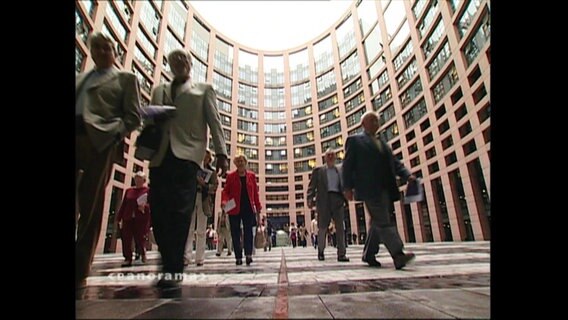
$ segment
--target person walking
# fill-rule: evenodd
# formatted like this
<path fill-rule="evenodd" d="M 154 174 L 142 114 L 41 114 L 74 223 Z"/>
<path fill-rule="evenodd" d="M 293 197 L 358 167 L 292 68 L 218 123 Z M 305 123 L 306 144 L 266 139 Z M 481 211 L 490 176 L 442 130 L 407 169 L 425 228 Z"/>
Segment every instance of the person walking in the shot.
<path fill-rule="evenodd" d="M 186 241 L 184 257 L 184 265 L 188 265 L 192 262 L 193 254 L 193 245 L 194 233 L 196 238 L 195 255 L 195 260 L 196 266 L 203 266 L 205 255 L 207 220 L 212 215 L 213 205 L 211 200 L 217 189 L 218 183 L 218 179 L 216 174 L 214 174 L 215 170 L 211 165 L 212 159 L 212 151 L 207 149 L 203 161 L 203 168 L 202 173 L 197 176 L 198 183 L 195 209 L 193 213 L 189 229 L 189 233 Z M 211 249 L 208 242 L 208 249 Z"/>
<path fill-rule="evenodd" d="M 229 215 L 232 241 L 235 253 L 236 265 L 242 265 L 242 252 L 244 247 L 246 261 L 246 265 L 250 265 L 253 261 L 252 257 L 253 251 L 253 228 L 260 220 L 260 213 L 262 206 L 259 199 L 258 186 L 256 182 L 256 176 L 253 171 L 247 170 L 247 159 L 245 155 L 241 154 L 236 156 L 233 161 L 237 169 L 227 175 L 225 186 L 223 190 L 221 203 L 223 207 Z M 241 233 L 243 236 L 243 246 L 241 246 Z M 243 230 L 241 231 L 241 221 L 243 225 Z"/>
<path fill-rule="evenodd" d="M 228 214 L 223 210 L 219 213 L 219 218 L 217 224 L 217 228 L 218 239 L 216 256 L 221 256 L 223 249 L 224 243 L 226 243 L 227 249 L 227 256 L 230 256 L 232 252 L 232 246 L 233 246 L 232 242 L 230 224 Z"/>
<path fill-rule="evenodd" d="M 361 121 L 364 132 L 347 138 L 345 146 L 345 157 L 342 164 L 342 172 L 344 187 L 344 195 L 349 200 L 363 201 L 369 212 L 371 220 L 369 231 L 366 237 L 363 253 L 362 261 L 373 267 L 381 267 L 380 263 L 375 257 L 379 250 L 379 243 L 383 242 L 392 258 L 396 269 L 401 269 L 416 257 L 413 253 L 406 253 L 402 250 L 404 246 L 396 227 L 391 218 L 391 213 L 393 209 L 393 202 L 399 200 L 400 196 L 395 177 L 399 176 L 403 182 L 416 180 L 415 176 L 411 174 L 393 154 L 389 146 L 382 140 L 378 131 L 380 126 L 378 115 L 372 111 L 368 111 L 362 116 Z"/>
<path fill-rule="evenodd" d="M 140 91 L 137 77 L 131 72 L 118 70 L 114 65 L 118 56 L 117 45 L 111 37 L 101 32 L 94 32 L 89 36 L 88 43 L 91 57 L 95 64 L 93 69 L 76 75 L 75 136 L 75 177 L 77 190 L 75 258 L 75 289 L 79 290 L 86 287 L 86 279 L 89 274 L 101 231 L 103 218 L 105 190 L 110 178 L 114 161 L 123 161 L 124 138 L 141 125 Z"/>
<path fill-rule="evenodd" d="M 144 172 L 139 171 L 134 175 L 135 186 L 126 190 L 124 197 L 116 217 L 121 229 L 122 248 L 125 261 L 122 265 L 123 267 L 132 265 L 133 254 L 132 249 L 132 241 L 134 238 L 134 243 L 137 253 L 140 254 L 141 260 L 144 264 L 146 261 L 146 243 L 145 239 L 150 219 L 150 210 L 147 199 L 149 188 L 145 186 L 146 176 Z"/>
<path fill-rule="evenodd" d="M 174 77 L 172 82 L 160 84 L 152 92 L 151 105 L 172 105 L 176 107 L 175 116 L 155 122 L 163 133 L 159 147 L 150 160 L 150 187 L 149 202 L 151 211 L 154 234 L 162 260 L 162 278 L 155 284 L 161 288 L 179 288 L 183 276 L 185 247 L 195 206 L 198 185 L 197 174 L 203 161 L 208 143 L 208 137 L 211 133 L 216 155 L 216 174 L 224 175 L 228 168 L 226 145 L 219 115 L 215 90 L 211 84 L 192 82 L 190 76 L 192 65 L 192 57 L 188 50 L 175 49 L 166 56 Z"/>
<path fill-rule="evenodd" d="M 343 225 L 344 215 L 344 204 L 346 200 L 341 192 L 342 188 L 342 183 L 340 177 L 340 173 L 335 163 L 336 155 L 333 150 L 329 149 L 325 151 L 325 164 L 313 169 L 307 192 L 307 204 L 310 209 L 316 206 L 318 219 L 317 224 L 319 226 L 318 237 L 318 260 L 325 260 L 324 252 L 326 245 L 326 232 L 332 218 L 335 223 L 338 235 L 337 236 L 339 243 L 337 246 L 337 260 L 341 262 L 348 262 L 349 259 L 346 254 Z"/>

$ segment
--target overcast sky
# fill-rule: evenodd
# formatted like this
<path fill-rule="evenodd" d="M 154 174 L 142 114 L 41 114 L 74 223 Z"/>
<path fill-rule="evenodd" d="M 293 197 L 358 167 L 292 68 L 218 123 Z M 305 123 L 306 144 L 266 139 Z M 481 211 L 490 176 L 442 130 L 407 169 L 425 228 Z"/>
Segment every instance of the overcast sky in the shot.
<path fill-rule="evenodd" d="M 352 0 L 329 0 L 325 1 L 188 1 L 206 21 L 218 31 L 230 39 L 242 44 L 256 49 L 274 51 L 289 49 L 305 43 L 313 39 L 327 29 L 343 15 L 351 4 Z"/>

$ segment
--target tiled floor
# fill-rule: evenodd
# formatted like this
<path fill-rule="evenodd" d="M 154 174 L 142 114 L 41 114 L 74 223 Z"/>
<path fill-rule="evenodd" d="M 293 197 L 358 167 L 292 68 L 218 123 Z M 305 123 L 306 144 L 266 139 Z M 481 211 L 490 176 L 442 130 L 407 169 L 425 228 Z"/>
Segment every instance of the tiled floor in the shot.
<path fill-rule="evenodd" d="M 351 246 L 346 250 L 351 262 L 338 262 L 335 248 L 325 248 L 326 261 L 317 261 L 317 251 L 313 247 L 301 248 L 274 248 L 269 252 L 257 251 L 251 266 L 236 266 L 234 256 L 215 257 L 214 251 L 207 251 L 204 266 L 189 265 L 186 269 L 181 291 L 161 291 L 153 286 L 159 271 L 159 253 L 149 251 L 147 264 L 136 264 L 127 268 L 119 267 L 123 260 L 120 254 L 99 255 L 95 259 L 91 275 L 87 280 L 88 286 L 76 301 L 76 318 L 125 319 L 260 318 L 264 319 L 285 314 L 292 318 L 490 318 L 490 242 L 443 242 L 445 243 L 406 244 L 406 250 L 416 253 L 416 260 L 402 270 L 395 270 L 391 259 L 383 245 L 377 258 L 382 264 L 382 268 L 371 268 L 361 261 L 362 245 Z M 278 273 L 284 269 L 286 278 Z M 275 309 L 286 312 L 276 314 Z"/>

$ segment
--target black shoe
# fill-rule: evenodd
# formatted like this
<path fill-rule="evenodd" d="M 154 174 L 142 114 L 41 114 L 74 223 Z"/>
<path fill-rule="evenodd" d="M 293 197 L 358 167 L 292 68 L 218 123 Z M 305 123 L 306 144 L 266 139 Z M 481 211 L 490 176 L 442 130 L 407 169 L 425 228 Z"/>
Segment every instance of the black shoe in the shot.
<path fill-rule="evenodd" d="M 243 264 L 242 259 L 236 259 L 236 265 L 242 265 Z"/>
<path fill-rule="evenodd" d="M 163 299 L 181 299 L 182 295 L 182 287 L 180 286 L 175 286 L 173 287 L 162 287 L 158 288 L 158 298 Z"/>
<path fill-rule="evenodd" d="M 394 263 L 396 271 L 397 270 L 399 270 L 406 266 L 409 263 L 415 258 L 415 254 L 413 253 L 403 253 L 394 257 L 393 258 Z"/>
<path fill-rule="evenodd" d="M 247 266 L 251 264 L 253 261 L 252 257 L 246 257 L 246 264 Z"/>
<path fill-rule="evenodd" d="M 349 258 L 348 258 L 345 256 L 341 256 L 337 258 L 337 261 L 342 262 L 348 262 L 350 261 Z"/>
<path fill-rule="evenodd" d="M 137 253 L 135 256 L 135 259 L 133 260 L 139 260 L 141 257 L 141 255 Z"/>
<path fill-rule="evenodd" d="M 180 278 L 179 280 L 173 279 L 168 279 L 162 278 L 156 283 L 156 287 L 164 289 L 179 288 L 181 285 L 182 280 Z"/>
<path fill-rule="evenodd" d="M 374 267 L 381 267 L 381 263 L 374 258 L 374 257 L 370 259 L 364 258 L 363 256 L 362 261 L 367 263 L 369 266 Z"/>
<path fill-rule="evenodd" d="M 231 252 L 229 252 L 228 251 L 227 256 L 231 256 Z"/>
<path fill-rule="evenodd" d="M 325 259 L 324 255 L 323 253 L 319 254 L 318 252 L 318 260 L 320 261 L 324 261 Z"/>
<path fill-rule="evenodd" d="M 217 253 L 215 254 L 217 257 L 221 256 L 221 253 Z"/>

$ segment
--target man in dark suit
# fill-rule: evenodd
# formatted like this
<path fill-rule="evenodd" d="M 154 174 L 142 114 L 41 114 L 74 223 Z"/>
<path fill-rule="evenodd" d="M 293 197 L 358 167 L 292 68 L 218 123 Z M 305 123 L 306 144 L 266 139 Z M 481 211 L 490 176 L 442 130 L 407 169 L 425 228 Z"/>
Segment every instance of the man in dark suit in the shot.
<path fill-rule="evenodd" d="M 375 257 L 379 250 L 379 243 L 383 242 L 392 257 L 396 270 L 401 269 L 416 256 L 412 253 L 404 253 L 402 241 L 395 226 L 390 214 L 393 209 L 393 202 L 400 199 L 395 175 L 401 177 L 403 182 L 415 180 L 415 176 L 411 174 L 393 154 L 391 148 L 378 136 L 379 122 L 378 115 L 372 111 L 364 113 L 361 121 L 364 129 L 363 133 L 348 137 L 345 147 L 345 156 L 342 166 L 344 189 L 344 195 L 349 200 L 354 200 L 353 189 L 355 189 L 355 200 L 364 202 L 370 214 L 371 220 L 369 232 L 365 242 L 362 260 L 372 266 L 377 267 L 381 266 Z"/>
<path fill-rule="evenodd" d="M 190 76 L 192 65 L 192 58 L 188 50 L 176 49 L 168 54 L 168 61 L 174 77 L 172 82 L 158 85 L 152 92 L 151 105 L 172 105 L 176 107 L 176 116 L 157 122 L 164 133 L 158 150 L 150 161 L 150 187 L 149 200 L 154 234 L 162 260 L 162 269 L 164 276 L 156 285 L 163 288 L 178 288 L 183 279 L 184 253 L 192 215 L 195 207 L 197 191 L 197 173 L 204 158 L 208 142 L 208 127 L 212 136 L 216 157 L 216 175 L 220 171 L 223 176 L 228 169 L 226 146 L 217 105 L 216 94 L 211 84 L 192 82 Z"/>
<path fill-rule="evenodd" d="M 344 226 L 344 204 L 346 201 L 342 193 L 341 175 L 335 163 L 336 155 L 332 149 L 327 149 L 325 155 L 326 164 L 322 166 L 314 168 L 312 173 L 307 192 L 307 204 L 310 209 L 316 204 L 319 219 L 318 220 L 318 260 L 325 260 L 324 251 L 326 244 L 326 232 L 332 218 L 335 222 L 337 238 L 337 249 L 338 261 L 347 263 L 350 259 L 346 257 L 346 252 Z"/>
<path fill-rule="evenodd" d="M 117 45 L 109 36 L 96 32 L 89 37 L 90 54 L 95 64 L 95 69 L 76 75 L 76 145 L 75 150 L 78 214 L 76 248 L 76 289 L 82 288 L 89 273 L 101 229 L 103 211 L 104 191 L 109 180 L 113 162 L 117 157 L 122 158 L 123 138 L 140 126 L 139 84 L 134 73 L 117 70 L 114 65 L 117 55 Z"/>

